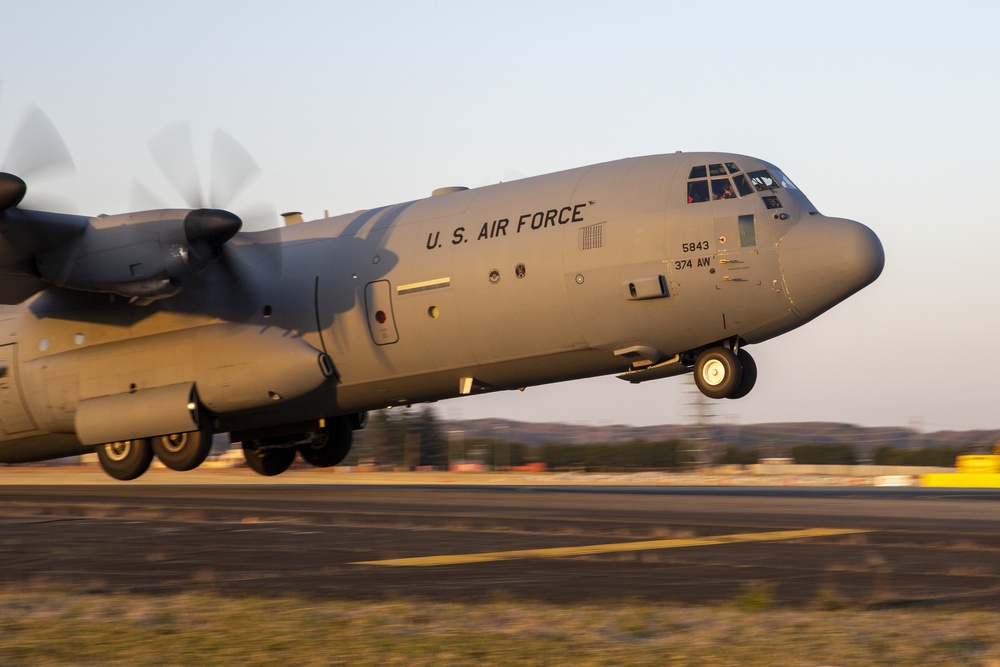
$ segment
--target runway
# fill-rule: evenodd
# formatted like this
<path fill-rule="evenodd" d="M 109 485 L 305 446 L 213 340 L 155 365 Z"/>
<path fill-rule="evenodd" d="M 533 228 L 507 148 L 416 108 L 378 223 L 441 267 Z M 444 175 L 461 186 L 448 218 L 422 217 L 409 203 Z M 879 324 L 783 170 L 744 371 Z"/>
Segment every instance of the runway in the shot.
<path fill-rule="evenodd" d="M 0 474 L 0 585 L 41 585 L 93 592 L 219 592 L 229 595 L 284 595 L 344 599 L 412 598 L 441 600 L 518 599 L 573 604 L 635 599 L 684 604 L 731 601 L 754 582 L 767 582 L 779 602 L 796 606 L 830 602 L 871 607 L 941 603 L 1000 609 L 1000 492 L 966 490 L 599 486 L 431 484 L 343 484 L 336 475 L 287 474 L 276 481 L 242 472 L 198 471 L 198 475 L 150 472 L 144 484 L 75 483 L 32 470 L 19 485 L 18 468 Z M 69 477 L 88 482 L 98 478 Z"/>

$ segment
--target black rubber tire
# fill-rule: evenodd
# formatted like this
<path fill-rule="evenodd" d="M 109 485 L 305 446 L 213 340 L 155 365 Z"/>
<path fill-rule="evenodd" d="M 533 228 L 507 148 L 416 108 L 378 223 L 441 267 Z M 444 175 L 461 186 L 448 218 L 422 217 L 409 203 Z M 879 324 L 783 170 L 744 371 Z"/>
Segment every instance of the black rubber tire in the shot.
<path fill-rule="evenodd" d="M 275 476 L 287 471 L 294 461 L 297 450 L 293 447 L 259 449 L 252 443 L 243 443 L 243 450 L 247 465 L 255 472 L 264 476 Z"/>
<path fill-rule="evenodd" d="M 155 455 L 167 468 L 177 471 L 189 471 L 201 465 L 210 453 L 212 445 L 212 433 L 205 431 L 199 430 L 189 432 L 159 436 L 152 439 L 152 448 Z"/>
<path fill-rule="evenodd" d="M 105 473 L 118 480 L 125 481 L 133 480 L 144 474 L 151 464 L 153 457 L 153 453 L 149 439 L 137 439 L 106 444 L 98 446 L 96 450 L 100 464 Z"/>
<path fill-rule="evenodd" d="M 363 429 L 367 426 L 369 419 L 369 413 L 366 411 L 363 412 L 355 413 L 349 416 L 350 423 L 353 430 L 359 430 Z"/>
<path fill-rule="evenodd" d="M 742 377 L 742 369 L 736 354 L 727 348 L 716 347 L 702 351 L 695 362 L 694 377 L 697 387 L 705 396 L 715 399 L 725 398 L 738 390 Z"/>
<path fill-rule="evenodd" d="M 753 388 L 757 379 L 757 366 L 752 356 L 742 348 L 737 353 L 737 358 L 740 363 L 742 371 L 742 378 L 740 383 L 735 392 L 726 398 L 737 399 L 745 397 Z"/>
<path fill-rule="evenodd" d="M 351 448 L 353 429 L 351 419 L 346 416 L 340 416 L 327 419 L 322 437 L 318 442 L 299 446 L 298 450 L 304 461 L 316 467 L 325 468 L 337 465 L 345 459 Z"/>

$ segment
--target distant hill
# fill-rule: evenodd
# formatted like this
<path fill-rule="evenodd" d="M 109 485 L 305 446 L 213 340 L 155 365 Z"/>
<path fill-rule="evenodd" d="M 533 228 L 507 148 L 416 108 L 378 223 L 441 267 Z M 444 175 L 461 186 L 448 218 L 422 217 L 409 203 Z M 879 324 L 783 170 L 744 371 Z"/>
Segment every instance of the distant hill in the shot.
<path fill-rule="evenodd" d="M 450 439 L 486 439 L 533 445 L 549 443 L 623 443 L 635 441 L 703 440 L 719 446 L 763 447 L 765 451 L 772 447 L 777 451 L 794 444 L 850 444 L 860 456 L 866 456 L 879 447 L 885 446 L 917 448 L 947 446 L 956 447 L 972 444 L 988 449 L 1000 440 L 1000 429 L 986 430 L 920 432 L 902 427 L 866 427 L 849 424 L 825 422 L 795 422 L 760 424 L 667 425 L 640 427 L 621 425 L 583 425 L 560 423 L 534 423 L 495 419 L 439 421 L 441 431 Z"/>

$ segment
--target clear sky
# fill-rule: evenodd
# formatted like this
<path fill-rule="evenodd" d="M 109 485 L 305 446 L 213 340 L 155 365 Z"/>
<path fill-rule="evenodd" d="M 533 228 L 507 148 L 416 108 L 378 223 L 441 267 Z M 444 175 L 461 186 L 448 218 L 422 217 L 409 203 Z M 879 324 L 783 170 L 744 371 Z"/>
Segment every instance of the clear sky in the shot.
<path fill-rule="evenodd" d="M 742 423 L 818 420 L 931 429 L 1000 428 L 1000 298 L 1000 214 L 997 155 L 1000 151 L 1000 4 L 993 2 L 630 2 L 337 2 L 175 1 L 168 2 L 0 0 L 5 25 L 0 54 L 0 155 L 29 103 L 41 106 L 60 130 L 75 160 L 76 174 L 38 174 L 32 194 L 63 198 L 66 209 L 85 214 L 129 210 L 135 178 L 173 205 L 179 205 L 152 165 L 147 141 L 171 122 L 192 121 L 206 172 L 211 132 L 221 127 L 254 154 L 263 174 L 232 208 L 269 201 L 278 210 L 303 210 L 307 219 L 423 197 L 441 185 L 481 185 L 624 157 L 684 150 L 723 150 L 759 156 L 781 167 L 825 214 L 857 219 L 877 231 L 886 249 L 886 269 L 875 284 L 799 330 L 752 348 L 760 370 L 757 387 L 748 398 L 714 404 L 719 419 Z M 439 403 L 443 417 L 642 424 L 691 422 L 691 381 L 680 377 L 633 386 L 611 377 Z"/>

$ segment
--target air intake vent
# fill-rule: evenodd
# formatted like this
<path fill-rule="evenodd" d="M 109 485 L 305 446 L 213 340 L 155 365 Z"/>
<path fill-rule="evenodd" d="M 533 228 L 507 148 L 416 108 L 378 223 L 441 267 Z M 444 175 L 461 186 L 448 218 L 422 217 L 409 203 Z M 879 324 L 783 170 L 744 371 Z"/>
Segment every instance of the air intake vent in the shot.
<path fill-rule="evenodd" d="M 604 229 L 605 223 L 601 223 L 580 229 L 580 250 L 588 250 L 600 248 L 603 246 Z"/>

